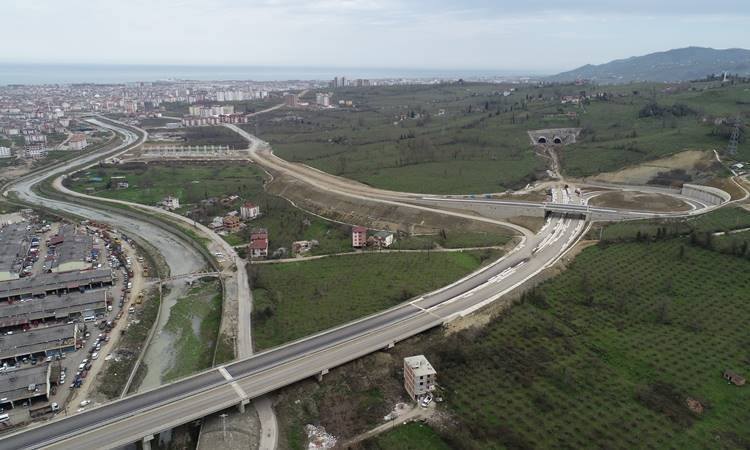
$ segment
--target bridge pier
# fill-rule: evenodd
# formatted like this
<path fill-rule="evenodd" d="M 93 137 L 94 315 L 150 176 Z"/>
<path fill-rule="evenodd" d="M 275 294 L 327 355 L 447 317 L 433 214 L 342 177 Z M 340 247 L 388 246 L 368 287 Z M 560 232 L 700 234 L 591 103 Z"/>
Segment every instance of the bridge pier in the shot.
<path fill-rule="evenodd" d="M 322 382 L 323 376 L 328 373 L 329 373 L 329 370 L 327 369 L 323 369 L 316 377 L 316 378 L 318 382 Z"/>
<path fill-rule="evenodd" d="M 154 436 L 152 435 L 148 435 L 142 438 L 142 449 L 145 450 L 151 450 L 151 442 L 154 438 Z"/>
<path fill-rule="evenodd" d="M 244 414 L 245 413 L 246 405 L 248 405 L 250 401 L 247 399 L 243 399 L 237 406 L 240 414 Z"/>
<path fill-rule="evenodd" d="M 386 350 L 390 349 L 395 347 L 395 341 L 391 341 L 393 342 L 389 342 L 386 348 Z"/>

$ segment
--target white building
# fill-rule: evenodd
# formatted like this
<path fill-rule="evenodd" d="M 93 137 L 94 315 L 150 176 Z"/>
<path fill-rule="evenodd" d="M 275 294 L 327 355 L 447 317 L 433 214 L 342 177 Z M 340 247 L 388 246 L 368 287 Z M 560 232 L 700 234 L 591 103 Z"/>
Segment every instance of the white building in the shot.
<path fill-rule="evenodd" d="M 330 96 L 329 94 L 321 93 L 317 93 L 316 96 L 316 104 L 320 106 L 327 107 L 331 106 L 330 105 Z"/>
<path fill-rule="evenodd" d="M 404 385 L 410 397 L 416 401 L 426 394 L 431 392 L 435 389 L 436 381 L 436 372 L 424 355 L 418 355 L 404 358 Z"/>
<path fill-rule="evenodd" d="M 180 208 L 180 203 L 178 198 L 172 196 L 168 196 L 163 199 L 161 203 L 162 207 L 167 210 L 172 211 L 176 210 L 176 209 Z"/>
<path fill-rule="evenodd" d="M 259 206 L 252 203 L 246 203 L 241 206 L 240 211 L 240 215 L 243 220 L 248 220 L 256 218 L 259 214 Z"/>
<path fill-rule="evenodd" d="M 81 133 L 77 133 L 72 136 L 68 142 L 68 148 L 71 150 L 82 150 L 88 145 L 86 135 Z"/>
<path fill-rule="evenodd" d="M 0 146 L 0 158 L 10 158 L 11 156 L 11 149 L 8 147 L 6 147 Z"/>

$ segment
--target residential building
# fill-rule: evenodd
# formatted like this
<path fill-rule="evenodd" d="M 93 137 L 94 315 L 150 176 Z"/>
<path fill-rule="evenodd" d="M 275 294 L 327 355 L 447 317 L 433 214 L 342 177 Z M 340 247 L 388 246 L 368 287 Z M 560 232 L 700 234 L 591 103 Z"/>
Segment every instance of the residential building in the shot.
<path fill-rule="evenodd" d="M 366 246 L 367 242 L 367 228 L 360 226 L 353 226 L 352 229 L 352 247 L 357 248 L 362 248 Z"/>
<path fill-rule="evenodd" d="M 36 158 L 45 156 L 48 152 L 48 149 L 45 144 L 35 144 L 31 145 L 26 145 L 24 151 L 26 158 Z"/>
<path fill-rule="evenodd" d="M 393 233 L 386 231 L 378 231 L 371 236 L 373 245 L 382 248 L 386 248 L 391 246 L 395 240 Z"/>
<path fill-rule="evenodd" d="M 429 393 L 435 389 L 436 381 L 436 372 L 424 355 L 418 355 L 404 358 L 404 385 L 407 392 L 413 400 L 418 401 L 424 395 Z"/>
<path fill-rule="evenodd" d="M 236 216 L 230 215 L 226 215 L 228 216 L 223 217 L 222 221 L 224 230 L 233 233 L 238 232 L 241 228 L 241 224 L 240 219 Z"/>
<path fill-rule="evenodd" d="M 0 146 L 0 158 L 10 158 L 11 156 L 11 149 L 8 147 Z"/>
<path fill-rule="evenodd" d="M 86 135 L 81 133 L 77 133 L 72 136 L 68 142 L 68 148 L 71 150 L 82 150 L 88 145 Z"/>
<path fill-rule="evenodd" d="M 252 258 L 267 257 L 269 244 L 268 239 L 268 233 L 266 229 L 254 229 L 251 234 L 251 241 L 249 246 L 250 256 Z"/>
<path fill-rule="evenodd" d="M 209 224 L 209 228 L 215 229 L 220 228 L 223 226 L 223 221 L 222 217 L 217 216 L 213 218 L 211 223 Z"/>
<path fill-rule="evenodd" d="M 243 220 L 251 220 L 256 218 L 259 214 L 259 206 L 249 202 L 242 205 L 240 209 L 240 215 Z"/>
<path fill-rule="evenodd" d="M 316 96 L 316 104 L 320 106 L 327 107 L 331 106 L 330 105 L 330 95 L 325 93 L 317 93 Z"/>
<path fill-rule="evenodd" d="M 178 197 L 168 196 L 162 200 L 161 205 L 163 208 L 169 211 L 173 211 L 180 208 L 180 203 Z"/>
<path fill-rule="evenodd" d="M 284 102 L 286 106 L 291 107 L 297 107 L 299 102 L 297 94 L 291 93 L 286 93 L 284 96 Z"/>
<path fill-rule="evenodd" d="M 293 254 L 300 254 L 309 252 L 311 249 L 320 243 L 316 240 L 305 240 L 301 241 L 296 241 L 292 243 L 292 250 Z"/>

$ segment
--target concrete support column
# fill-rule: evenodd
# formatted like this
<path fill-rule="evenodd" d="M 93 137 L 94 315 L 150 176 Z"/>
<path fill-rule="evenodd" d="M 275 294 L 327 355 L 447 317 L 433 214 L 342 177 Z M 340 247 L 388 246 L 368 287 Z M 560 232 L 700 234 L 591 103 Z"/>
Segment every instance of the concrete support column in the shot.
<path fill-rule="evenodd" d="M 245 413 L 246 405 L 249 404 L 249 400 L 245 399 L 243 399 L 237 406 L 240 414 L 244 414 Z"/>
<path fill-rule="evenodd" d="M 327 369 L 323 369 L 316 377 L 318 382 L 322 382 L 323 376 L 328 373 L 329 373 L 329 370 Z"/>
<path fill-rule="evenodd" d="M 151 442 L 154 438 L 154 436 L 152 435 L 146 435 L 142 440 L 142 449 L 145 450 L 151 450 Z"/>

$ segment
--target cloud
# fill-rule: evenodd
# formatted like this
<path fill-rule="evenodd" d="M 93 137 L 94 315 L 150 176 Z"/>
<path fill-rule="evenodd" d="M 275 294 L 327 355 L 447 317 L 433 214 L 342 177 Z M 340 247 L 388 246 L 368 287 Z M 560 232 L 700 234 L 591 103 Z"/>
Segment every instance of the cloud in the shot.
<path fill-rule="evenodd" d="M 721 47 L 750 47 L 750 37 L 739 25 L 750 18 L 750 2 L 734 0 L 709 2 L 690 0 L 637 0 L 621 1 L 599 0 L 454 1 L 440 0 L 128 0 L 44 0 L 24 1 L 0 0 L 4 35 L 14 38 L 0 40 L 0 58 L 20 61 L 195 64 L 318 65 L 379 67 L 510 68 L 553 71 L 677 46 L 702 45 Z"/>

